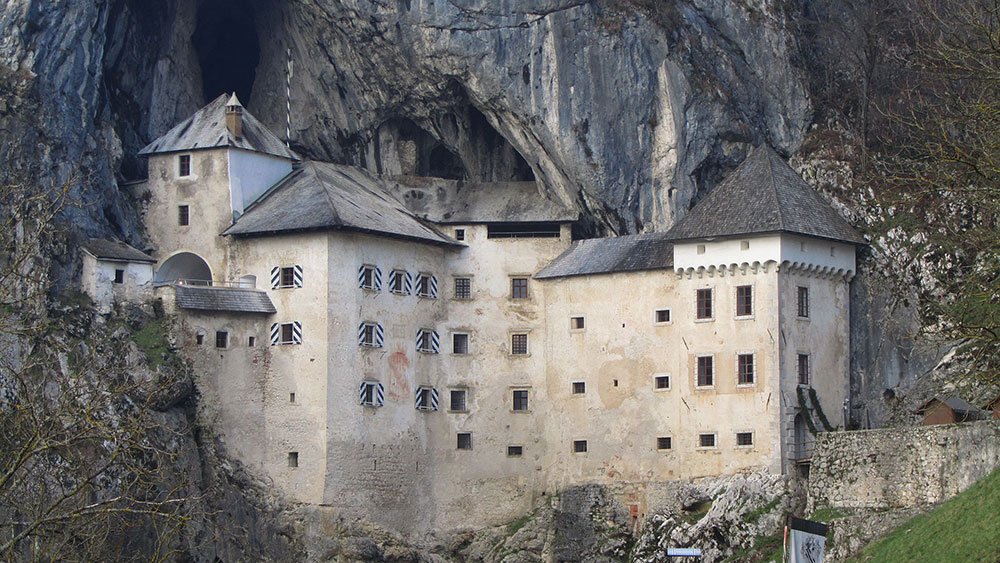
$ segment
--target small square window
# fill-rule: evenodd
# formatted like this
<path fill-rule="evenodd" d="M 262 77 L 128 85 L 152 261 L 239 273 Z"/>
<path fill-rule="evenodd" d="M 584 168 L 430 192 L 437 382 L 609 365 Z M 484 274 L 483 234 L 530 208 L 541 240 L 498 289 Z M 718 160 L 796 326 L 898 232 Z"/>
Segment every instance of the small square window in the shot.
<path fill-rule="evenodd" d="M 751 316 L 753 313 L 753 303 L 752 286 L 747 285 L 745 286 L 738 286 L 736 289 L 736 316 Z"/>
<path fill-rule="evenodd" d="M 523 453 L 523 446 L 507 446 L 507 457 L 522 457 Z"/>
<path fill-rule="evenodd" d="M 205 337 L 206 335 L 204 331 L 200 330 L 196 332 L 195 337 L 195 341 L 197 345 L 203 345 L 204 343 Z"/>
<path fill-rule="evenodd" d="M 511 355 L 528 355 L 528 334 L 525 333 L 511 334 Z"/>
<path fill-rule="evenodd" d="M 512 410 L 518 412 L 528 412 L 528 390 L 514 390 L 512 394 Z"/>
<path fill-rule="evenodd" d="M 296 343 L 294 339 L 294 323 L 284 323 L 280 325 L 280 339 L 279 344 L 292 344 Z"/>
<path fill-rule="evenodd" d="M 463 228 L 456 228 L 454 232 L 455 232 L 455 239 L 458 241 L 464 241 L 465 239 L 465 229 Z"/>
<path fill-rule="evenodd" d="M 671 322 L 671 309 L 659 309 L 655 311 L 654 322 L 658 324 L 665 324 Z"/>
<path fill-rule="evenodd" d="M 697 375 L 697 387 L 710 387 L 714 385 L 714 356 L 699 356 L 696 361 Z"/>
<path fill-rule="evenodd" d="M 800 318 L 808 318 L 810 314 L 809 297 L 809 287 L 797 287 L 797 316 Z"/>
<path fill-rule="evenodd" d="M 464 333 L 453 333 L 453 354 L 462 355 L 469 353 L 469 335 Z"/>
<path fill-rule="evenodd" d="M 188 226 L 190 223 L 190 207 L 187 205 L 178 205 L 178 226 Z"/>
<path fill-rule="evenodd" d="M 748 240 L 742 240 L 740 243 L 741 250 L 749 250 L 750 246 L 750 241 Z"/>
<path fill-rule="evenodd" d="M 526 299 L 529 297 L 528 290 L 528 278 L 511 278 L 511 299 Z"/>
<path fill-rule="evenodd" d="M 572 445 L 574 453 L 585 453 L 588 451 L 588 447 L 587 440 L 574 440 Z"/>
<path fill-rule="evenodd" d="M 672 437 L 666 436 L 662 436 L 656 438 L 656 445 L 658 450 L 668 450 L 672 449 Z"/>
<path fill-rule="evenodd" d="M 716 433 L 703 433 L 699 435 L 699 448 L 712 448 L 716 447 Z"/>
<path fill-rule="evenodd" d="M 670 377 L 669 375 L 658 375 L 654 377 L 654 388 L 657 390 L 669 390 L 671 386 Z"/>
<path fill-rule="evenodd" d="M 738 354 L 737 359 L 738 385 L 753 385 L 755 381 L 755 356 L 751 353 L 746 354 Z"/>
<path fill-rule="evenodd" d="M 290 393 L 289 394 L 289 403 L 294 404 L 296 403 L 296 393 L 292 392 Z"/>
<path fill-rule="evenodd" d="M 706 250 L 706 246 L 703 244 L 698 244 L 696 248 L 696 253 L 700 255 L 705 254 Z"/>
<path fill-rule="evenodd" d="M 228 332 L 224 331 L 216 331 L 216 344 L 215 344 L 217 348 L 223 348 L 223 349 L 228 347 L 228 342 L 229 336 Z"/>
<path fill-rule="evenodd" d="M 696 319 L 713 319 L 713 290 L 710 288 L 705 288 L 696 290 Z"/>
<path fill-rule="evenodd" d="M 830 256 L 833 257 L 835 256 L 835 248 L 836 247 L 832 246 L 830 248 Z"/>
<path fill-rule="evenodd" d="M 809 354 L 797 354 L 797 362 L 798 384 L 801 385 L 810 385 L 810 365 Z"/>
<path fill-rule="evenodd" d="M 463 277 L 458 278 L 454 278 L 454 299 L 466 300 L 471 299 L 471 278 Z"/>
<path fill-rule="evenodd" d="M 121 269 L 115 269 L 115 271 L 113 283 L 118 284 L 123 284 L 125 276 L 125 270 Z"/>
<path fill-rule="evenodd" d="M 457 412 L 467 412 L 467 389 L 452 389 L 450 392 L 450 397 L 449 410 Z"/>
<path fill-rule="evenodd" d="M 571 330 L 577 330 L 577 331 L 585 329 L 585 317 L 581 316 L 575 316 L 571 318 L 571 325 L 570 323 Z"/>
<path fill-rule="evenodd" d="M 248 347 L 254 347 L 256 344 L 256 337 L 254 336 L 249 336 L 248 339 Z"/>
<path fill-rule="evenodd" d="M 586 393 L 586 383 L 581 381 L 572 383 L 572 393 L 578 395 Z"/>
<path fill-rule="evenodd" d="M 183 155 L 179 155 L 178 160 L 178 177 L 187 177 L 191 175 L 191 155 L 187 154 Z"/>
<path fill-rule="evenodd" d="M 288 452 L 287 457 L 287 463 L 289 468 L 297 468 L 299 465 L 299 452 Z"/>
<path fill-rule="evenodd" d="M 457 433 L 457 449 L 462 450 L 472 450 L 472 433 L 468 432 Z"/>
<path fill-rule="evenodd" d="M 736 446 L 753 446 L 753 432 L 737 432 L 736 435 Z"/>

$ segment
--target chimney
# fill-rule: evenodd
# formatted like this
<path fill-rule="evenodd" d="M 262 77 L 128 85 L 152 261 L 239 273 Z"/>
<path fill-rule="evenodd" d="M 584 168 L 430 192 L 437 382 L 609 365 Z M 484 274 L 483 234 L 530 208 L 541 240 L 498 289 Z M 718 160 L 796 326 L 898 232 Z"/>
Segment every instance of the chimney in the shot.
<path fill-rule="evenodd" d="M 225 111 L 226 123 L 228 129 L 235 139 L 239 140 L 242 136 L 243 107 L 234 92 L 227 103 Z"/>

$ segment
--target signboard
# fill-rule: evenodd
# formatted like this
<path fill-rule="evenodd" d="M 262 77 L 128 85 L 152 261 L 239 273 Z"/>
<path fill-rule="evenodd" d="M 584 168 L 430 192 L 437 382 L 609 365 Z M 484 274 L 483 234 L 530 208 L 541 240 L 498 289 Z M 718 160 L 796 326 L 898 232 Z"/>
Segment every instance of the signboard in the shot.
<path fill-rule="evenodd" d="M 700 549 L 696 548 L 667 548 L 667 557 L 701 557 L 702 553 Z"/>
<path fill-rule="evenodd" d="M 789 563 L 821 563 L 824 559 L 825 543 L 828 526 L 822 523 L 791 517 L 788 528 L 789 534 L 788 543 Z"/>

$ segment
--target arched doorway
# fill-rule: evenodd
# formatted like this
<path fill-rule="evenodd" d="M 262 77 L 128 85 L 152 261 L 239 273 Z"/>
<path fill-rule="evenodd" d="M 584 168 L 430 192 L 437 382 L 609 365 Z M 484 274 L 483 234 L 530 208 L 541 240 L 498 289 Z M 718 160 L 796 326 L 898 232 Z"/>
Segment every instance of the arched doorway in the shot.
<path fill-rule="evenodd" d="M 164 261 L 157 271 L 154 277 L 154 284 L 187 283 L 199 285 L 211 285 L 212 275 L 211 270 L 208 265 L 202 258 L 195 254 L 187 252 L 183 252 L 174 255 Z"/>

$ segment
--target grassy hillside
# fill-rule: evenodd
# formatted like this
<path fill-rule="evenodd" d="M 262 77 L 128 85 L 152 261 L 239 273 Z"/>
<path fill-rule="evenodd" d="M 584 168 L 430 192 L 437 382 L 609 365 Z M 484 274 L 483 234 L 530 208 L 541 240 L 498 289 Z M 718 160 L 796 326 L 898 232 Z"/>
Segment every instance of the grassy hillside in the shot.
<path fill-rule="evenodd" d="M 1000 561 L 1000 469 L 997 469 L 964 492 L 951 499 L 932 511 L 914 518 L 882 539 L 869 545 L 853 561 L 898 562 L 969 562 Z"/>

